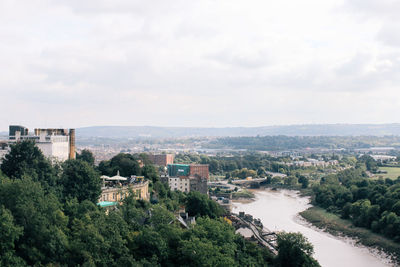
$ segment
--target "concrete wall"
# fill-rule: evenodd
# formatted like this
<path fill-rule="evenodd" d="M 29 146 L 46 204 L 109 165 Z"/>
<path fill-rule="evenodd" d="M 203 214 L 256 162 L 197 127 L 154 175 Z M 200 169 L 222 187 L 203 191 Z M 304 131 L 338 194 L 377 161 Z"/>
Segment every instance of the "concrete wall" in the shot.
<path fill-rule="evenodd" d="M 37 147 L 41 150 L 45 157 L 47 157 L 51 159 L 51 160 L 62 161 L 68 160 L 69 156 L 69 146 L 68 137 L 62 137 L 66 140 L 63 140 L 59 139 L 47 142 L 38 142 L 36 143 Z"/>

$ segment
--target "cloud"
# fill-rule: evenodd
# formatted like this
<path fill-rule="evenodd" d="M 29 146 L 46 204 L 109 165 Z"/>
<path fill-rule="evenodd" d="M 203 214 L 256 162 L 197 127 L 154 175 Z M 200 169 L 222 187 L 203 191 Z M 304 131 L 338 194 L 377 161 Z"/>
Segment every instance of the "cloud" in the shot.
<path fill-rule="evenodd" d="M 390 19 L 394 19 L 399 20 L 398 15 L 400 11 L 400 2 L 395 0 L 345 0 L 344 3 L 344 7 L 350 9 L 354 12 L 358 14 L 363 14 L 374 17 L 379 18 Z"/>
<path fill-rule="evenodd" d="M 0 92 L 8 98 L 0 107 L 0 114 L 9 114 L 0 118 L 0 129 L 6 129 L 8 124 L 16 123 L 64 126 L 81 126 L 99 124 L 130 125 L 230 126 L 299 123 L 380 122 L 380 118 L 396 122 L 398 117 L 392 112 L 400 97 L 397 87 L 400 75 L 400 55 L 397 31 L 399 4 L 395 1 L 365 1 L 345 0 L 340 4 L 334 0 L 321 1 L 307 0 L 300 2 L 284 0 L 278 2 L 251 0 L 245 2 L 237 0 L 172 1 L 164 0 L 137 1 L 117 0 L 112 2 L 103 0 L 73 1 L 37 0 L 39 1 L 1 1 L 0 6 L 0 65 L 2 72 L 0 76 Z M 391 100 L 387 106 L 382 104 L 385 97 Z"/>
<path fill-rule="evenodd" d="M 395 0 L 367 0 L 363 1 L 359 0 L 347 0 L 343 6 L 342 5 L 343 9 L 348 11 L 365 21 L 375 21 L 380 26 L 376 34 L 376 40 L 387 46 L 400 47 L 400 38 L 398 33 L 400 20 L 399 13 L 400 15 L 400 2 Z"/>

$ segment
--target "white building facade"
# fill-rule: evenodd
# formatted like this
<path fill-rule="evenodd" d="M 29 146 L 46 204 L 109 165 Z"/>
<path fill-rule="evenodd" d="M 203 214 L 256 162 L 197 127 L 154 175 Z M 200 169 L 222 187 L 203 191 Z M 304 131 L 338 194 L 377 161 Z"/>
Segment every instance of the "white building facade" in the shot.
<path fill-rule="evenodd" d="M 58 161 L 62 162 L 63 161 L 68 160 L 69 156 L 70 149 L 69 140 L 69 136 L 47 136 L 42 139 L 41 137 L 37 142 L 36 140 L 36 146 L 41 150 L 45 157 L 49 158 L 53 161 Z"/>
<path fill-rule="evenodd" d="M 13 143 L 25 140 L 29 140 L 34 142 L 37 147 L 41 150 L 44 156 L 48 158 L 54 162 L 62 162 L 69 159 L 75 159 L 75 129 L 56 129 L 52 128 L 46 129 L 35 129 L 34 134 L 28 134 L 28 128 L 21 126 L 10 126 L 9 143 Z"/>
<path fill-rule="evenodd" d="M 186 192 L 190 192 L 190 179 L 186 177 L 170 177 L 168 178 L 168 182 L 169 188 L 173 191 L 179 191 Z"/>

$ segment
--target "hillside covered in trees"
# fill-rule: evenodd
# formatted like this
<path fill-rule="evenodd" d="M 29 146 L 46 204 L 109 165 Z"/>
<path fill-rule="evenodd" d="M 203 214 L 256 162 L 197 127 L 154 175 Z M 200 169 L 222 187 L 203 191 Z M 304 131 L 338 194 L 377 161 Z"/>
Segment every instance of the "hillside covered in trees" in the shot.
<path fill-rule="evenodd" d="M 315 201 L 318 205 L 327 209 L 330 211 L 341 214 L 342 218 L 349 219 L 357 226 L 365 227 L 392 239 L 397 242 L 400 242 L 400 177 L 396 180 L 386 179 L 373 180 L 367 179 L 365 174 L 360 167 L 352 169 L 347 169 L 335 175 L 329 175 L 320 180 L 320 184 L 313 187 L 315 195 Z"/>
<path fill-rule="evenodd" d="M 223 211 L 217 204 L 199 193 L 188 193 L 172 192 L 154 176 L 154 166 L 148 164 L 142 167 L 133 163 L 139 155 L 118 155 L 98 168 L 93 165 L 92 157 L 86 152 L 78 156 L 78 160 L 69 160 L 59 165 L 50 163 L 33 143 L 23 142 L 13 145 L 11 151 L 5 158 L 1 166 L 0 183 L 0 266 L 192 266 L 320 266 L 312 257 L 313 248 L 300 234 L 282 233 L 278 236 L 278 256 L 274 257 L 268 250 L 246 240 L 235 233 L 235 229 L 221 217 Z M 108 212 L 96 205 L 101 189 L 100 170 L 113 172 L 115 167 L 127 173 L 142 174 L 151 181 L 152 202 L 135 200 L 133 193 L 116 209 Z M 184 204 L 189 214 L 197 216 L 196 224 L 188 229 L 182 228 L 175 218 L 174 211 Z"/>

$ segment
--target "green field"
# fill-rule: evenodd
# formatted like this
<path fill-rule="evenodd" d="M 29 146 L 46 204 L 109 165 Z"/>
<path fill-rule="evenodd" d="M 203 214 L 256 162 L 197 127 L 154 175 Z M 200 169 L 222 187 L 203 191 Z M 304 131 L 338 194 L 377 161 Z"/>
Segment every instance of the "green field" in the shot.
<path fill-rule="evenodd" d="M 376 174 L 375 177 L 377 178 L 381 177 L 385 178 L 396 179 L 400 176 L 400 167 L 380 167 L 379 170 L 381 171 L 385 171 L 388 173 L 380 174 Z"/>

